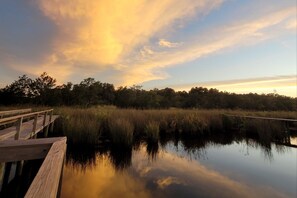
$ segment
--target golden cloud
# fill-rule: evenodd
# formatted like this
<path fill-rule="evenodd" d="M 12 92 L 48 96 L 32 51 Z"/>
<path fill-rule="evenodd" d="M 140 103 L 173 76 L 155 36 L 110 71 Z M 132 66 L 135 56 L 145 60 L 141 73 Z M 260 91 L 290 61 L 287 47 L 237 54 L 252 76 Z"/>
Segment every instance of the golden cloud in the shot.
<path fill-rule="evenodd" d="M 40 0 L 39 6 L 43 13 L 55 23 L 58 29 L 58 32 L 53 42 L 54 54 L 58 57 L 58 62 L 62 61 L 71 65 L 82 66 L 95 65 L 100 68 L 109 66 L 113 64 L 117 64 L 133 50 L 137 47 L 147 42 L 150 38 L 172 26 L 177 19 L 183 19 L 191 16 L 195 14 L 202 14 L 207 11 L 220 4 L 222 0 L 212 0 L 196 1 L 186 0 L 182 1 L 176 0 L 165 0 L 161 2 L 157 0 L 131 0 L 127 1 L 113 0 L 104 1 L 102 0 L 95 1 L 89 0 L 75 0 L 71 1 L 63 0 L 57 1 Z"/>
<path fill-rule="evenodd" d="M 65 166 L 63 174 L 62 197 L 76 198 L 87 197 L 104 197 L 108 198 L 119 197 L 129 197 L 133 198 L 144 197 L 151 197 L 149 190 L 145 188 L 145 183 L 124 172 L 121 174 L 117 174 L 110 161 L 108 157 L 103 155 L 97 158 L 96 164 L 101 164 L 90 168 L 90 167 L 83 172 L 77 170 L 70 165 Z"/>

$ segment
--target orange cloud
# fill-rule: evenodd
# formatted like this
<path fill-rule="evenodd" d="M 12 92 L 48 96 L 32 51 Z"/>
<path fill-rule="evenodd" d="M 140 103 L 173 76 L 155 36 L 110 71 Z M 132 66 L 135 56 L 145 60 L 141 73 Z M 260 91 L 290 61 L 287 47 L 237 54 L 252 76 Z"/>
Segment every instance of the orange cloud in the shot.
<path fill-rule="evenodd" d="M 138 180 L 127 173 L 117 174 L 107 156 L 102 156 L 96 160 L 97 166 L 91 168 L 89 167 L 86 171 L 82 172 L 69 165 L 64 167 L 63 178 L 62 193 L 62 197 L 68 198 L 95 197 L 107 197 L 105 198 L 121 197 L 125 196 L 126 197 L 136 198 L 141 197 L 151 197 L 149 191 L 145 187 L 144 182 Z"/>
<path fill-rule="evenodd" d="M 104 1 L 79 0 L 69 1 L 64 0 L 56 1 L 40 0 L 39 6 L 42 12 L 55 23 L 58 29 L 57 35 L 53 42 L 53 53 L 57 58 L 57 62 L 63 62 L 74 67 L 87 67 L 94 64 L 96 68 L 105 68 L 115 64 L 120 64 L 122 60 L 137 47 L 146 43 L 153 36 L 170 28 L 175 23 L 177 19 L 183 19 L 191 16 L 195 14 L 202 14 L 207 11 L 220 4 L 222 0 L 202 1 L 196 1 L 186 0 L 182 1 L 176 0 L 165 0 L 161 2 L 157 0 L 141 0 L 137 1 L 133 0 L 125 1 L 114 0 Z"/>

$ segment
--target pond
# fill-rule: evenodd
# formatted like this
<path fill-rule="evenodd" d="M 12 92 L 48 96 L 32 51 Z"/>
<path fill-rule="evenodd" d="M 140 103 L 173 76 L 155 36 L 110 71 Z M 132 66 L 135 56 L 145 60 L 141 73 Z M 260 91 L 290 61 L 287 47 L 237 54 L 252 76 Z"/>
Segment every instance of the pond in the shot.
<path fill-rule="evenodd" d="M 129 149 L 110 148 L 109 146 L 99 148 L 95 151 L 70 148 L 67 155 L 67 162 L 64 168 L 61 197 L 65 198 L 84 197 L 297 197 L 297 175 L 296 171 L 297 161 L 297 148 L 274 144 L 264 145 L 252 139 L 223 138 L 207 139 L 178 139 L 174 138 L 148 143 L 144 141 L 140 141 Z M 296 142 L 296 138 L 292 138 L 291 143 Z"/>

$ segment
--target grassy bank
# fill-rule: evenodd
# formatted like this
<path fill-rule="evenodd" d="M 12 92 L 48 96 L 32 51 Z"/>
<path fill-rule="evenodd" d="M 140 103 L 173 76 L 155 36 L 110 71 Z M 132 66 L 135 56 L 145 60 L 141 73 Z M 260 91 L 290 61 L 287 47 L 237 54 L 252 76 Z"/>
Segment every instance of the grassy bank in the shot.
<path fill-rule="evenodd" d="M 143 138 L 152 142 L 157 141 L 161 135 L 172 134 L 181 136 L 192 137 L 228 133 L 235 131 L 252 137 L 259 138 L 266 142 L 269 142 L 286 138 L 285 128 L 283 123 L 275 121 L 267 121 L 255 120 L 224 116 L 223 114 L 230 114 L 256 116 L 289 118 L 296 119 L 297 115 L 293 112 L 253 112 L 239 111 L 217 110 L 186 110 L 180 109 L 158 110 L 149 110 L 119 109 L 114 107 L 108 106 L 106 107 L 78 108 L 60 107 L 55 109 L 55 113 L 61 115 L 61 119 L 57 122 L 57 126 L 56 130 L 61 132 L 68 137 L 68 142 L 72 144 L 99 145 L 103 139 L 107 139 L 115 145 L 124 146 L 130 146 L 135 138 Z"/>

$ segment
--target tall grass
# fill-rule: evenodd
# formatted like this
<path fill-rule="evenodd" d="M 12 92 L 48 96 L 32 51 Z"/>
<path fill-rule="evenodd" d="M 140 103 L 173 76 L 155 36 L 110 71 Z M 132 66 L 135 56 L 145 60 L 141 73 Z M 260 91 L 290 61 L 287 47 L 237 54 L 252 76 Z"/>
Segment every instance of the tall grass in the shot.
<path fill-rule="evenodd" d="M 144 131 L 149 141 L 156 142 L 159 140 L 159 123 L 155 121 L 150 121 L 150 123 L 149 121 L 145 127 Z"/>
<path fill-rule="evenodd" d="M 132 123 L 127 119 L 123 118 L 116 118 L 112 119 L 110 118 L 108 123 L 109 125 L 109 129 L 112 142 L 116 145 L 127 146 L 131 146 L 133 141 L 133 137 L 134 127 Z"/>
<path fill-rule="evenodd" d="M 243 129 L 246 130 L 247 135 L 248 134 L 255 135 L 259 140 L 261 142 L 264 144 L 269 144 L 273 141 L 280 141 L 282 142 L 286 140 L 288 134 L 286 132 L 286 128 L 284 124 L 284 123 L 278 121 L 268 120 L 267 120 L 247 119 L 243 121 L 244 125 Z"/>
<path fill-rule="evenodd" d="M 88 109 L 74 108 L 57 108 L 56 113 L 62 115 L 57 127 L 64 133 L 73 144 L 81 144 L 81 143 L 94 145 L 98 144 L 103 133 L 108 137 L 112 143 L 118 145 L 131 146 L 135 137 L 145 137 L 149 140 L 155 141 L 159 139 L 160 134 L 180 134 L 186 136 L 193 136 L 209 134 L 223 134 L 232 131 L 241 131 L 243 129 L 252 133 L 256 133 L 258 137 L 266 141 L 269 141 L 276 138 L 282 139 L 284 130 L 282 124 L 272 121 L 264 126 L 262 120 L 258 123 L 250 120 L 237 117 L 231 117 L 225 116 L 222 114 L 250 115 L 272 117 L 297 118 L 297 116 L 291 112 L 264 112 L 217 110 L 198 110 L 194 109 L 188 110 L 177 109 L 159 110 L 148 110 L 120 109 L 108 107 L 93 107 Z"/>
<path fill-rule="evenodd" d="M 83 144 L 92 146 L 98 144 L 101 133 L 101 124 L 102 122 L 94 109 L 82 109 L 78 108 L 74 109 L 70 108 L 61 108 L 57 111 L 61 116 L 57 123 L 58 127 L 57 128 L 67 137 L 70 144 Z"/>

